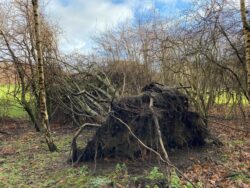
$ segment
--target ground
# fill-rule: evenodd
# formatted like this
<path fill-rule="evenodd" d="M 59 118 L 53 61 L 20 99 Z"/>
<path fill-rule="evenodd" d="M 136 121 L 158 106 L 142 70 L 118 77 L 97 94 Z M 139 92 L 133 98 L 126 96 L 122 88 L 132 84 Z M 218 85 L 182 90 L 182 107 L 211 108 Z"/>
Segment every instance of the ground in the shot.
<path fill-rule="evenodd" d="M 76 130 L 76 127 L 53 125 L 53 133 L 55 137 L 55 141 L 59 148 L 59 152 L 50 153 L 40 133 L 35 132 L 27 121 L 21 121 L 5 120 L 0 123 L 0 128 L 11 135 L 5 135 L 0 133 L 0 187 L 110 187 L 111 184 L 117 187 L 124 187 L 129 184 L 129 187 L 136 187 L 141 183 L 146 187 L 150 187 L 147 179 L 158 182 L 164 179 L 163 175 L 157 167 L 158 162 L 149 162 L 148 159 L 142 159 L 138 161 L 110 161 L 98 162 L 96 170 L 94 172 L 94 163 L 89 163 L 81 164 L 77 166 L 73 166 L 65 161 L 69 156 L 70 145 L 72 137 Z M 246 135 L 245 128 L 240 125 L 241 120 L 228 120 L 216 118 L 211 119 L 214 123 L 210 122 L 209 126 L 213 133 L 224 142 L 224 146 L 219 148 L 213 147 L 208 147 L 197 149 L 188 149 L 184 150 L 170 151 L 170 157 L 174 164 L 180 168 L 188 178 L 194 182 L 196 186 L 205 187 L 239 187 L 246 188 L 250 187 L 250 149 L 249 136 Z M 171 180 L 173 187 L 184 187 L 186 180 L 173 176 Z M 85 141 L 84 145 L 92 134 L 92 130 L 86 130 L 79 140 Z"/>

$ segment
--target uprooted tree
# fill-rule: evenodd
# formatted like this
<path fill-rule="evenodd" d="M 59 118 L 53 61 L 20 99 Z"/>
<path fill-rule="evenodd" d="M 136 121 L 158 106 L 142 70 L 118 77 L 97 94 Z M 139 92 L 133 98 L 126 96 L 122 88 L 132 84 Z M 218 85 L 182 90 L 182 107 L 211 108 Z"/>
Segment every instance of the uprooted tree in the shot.
<path fill-rule="evenodd" d="M 214 140 L 208 130 L 205 123 L 198 113 L 189 110 L 188 98 L 177 89 L 169 88 L 156 83 L 152 83 L 143 87 L 141 95 L 129 97 L 125 97 L 111 103 L 111 109 L 108 116 L 104 122 L 99 125 L 95 124 L 88 124 L 97 127 L 99 127 L 91 140 L 84 149 L 77 148 L 76 140 L 82 130 L 87 124 L 84 125 L 76 134 L 72 142 L 72 153 L 71 160 L 74 162 L 96 160 L 107 158 L 117 158 L 134 159 L 140 157 L 146 157 L 150 151 L 138 143 L 139 139 L 142 143 L 156 151 L 162 153 L 162 147 L 160 142 L 162 141 L 165 148 L 180 148 L 205 145 L 207 140 Z"/>

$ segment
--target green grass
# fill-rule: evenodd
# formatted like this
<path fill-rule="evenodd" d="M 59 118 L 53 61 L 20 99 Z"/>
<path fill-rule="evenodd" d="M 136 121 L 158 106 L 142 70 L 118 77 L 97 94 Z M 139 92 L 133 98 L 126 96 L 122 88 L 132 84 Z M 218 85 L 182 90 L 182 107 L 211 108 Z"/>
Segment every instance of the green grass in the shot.
<path fill-rule="evenodd" d="M 18 96 L 14 97 L 15 86 L 13 85 L 0 85 L 0 117 L 7 117 L 17 119 L 22 119 L 27 118 L 27 114 L 26 113 L 19 102 L 18 99 L 20 99 L 20 95 L 16 95 Z"/>
<path fill-rule="evenodd" d="M 24 134 L 16 135 L 14 139 L 8 139 L 0 142 L 0 188 L 15 187 L 26 188 L 31 187 L 37 188 L 42 187 L 51 187 L 66 188 L 70 187 L 91 188 L 110 187 L 110 183 L 124 185 L 124 187 L 133 187 L 131 186 L 125 186 L 134 182 L 134 178 L 141 179 L 142 181 L 147 180 L 147 184 L 157 182 L 156 180 L 165 178 L 161 171 L 155 168 L 151 171 L 142 171 L 142 175 L 138 176 L 128 174 L 127 167 L 124 163 L 119 164 L 108 170 L 104 170 L 101 174 L 93 173 L 93 169 L 91 169 L 84 164 L 74 167 L 66 161 L 69 156 L 69 152 L 72 139 L 74 132 L 67 133 L 57 132 L 54 135 L 54 139 L 59 151 L 52 153 L 49 152 L 43 137 L 38 133 L 27 130 Z M 101 168 L 98 164 L 96 168 Z"/>
<path fill-rule="evenodd" d="M 33 132 L 28 132 L 24 135 L 22 135 L 11 140 L 0 142 L 0 187 L 19 187 L 23 188 L 30 187 L 80 187 L 101 187 L 112 181 L 109 178 L 104 176 L 93 176 L 90 171 L 86 166 L 82 165 L 78 167 L 74 167 L 67 163 L 66 160 L 69 155 L 69 151 L 73 133 L 65 134 L 55 134 L 55 141 L 60 151 L 52 153 L 48 152 L 47 146 L 40 134 Z"/>

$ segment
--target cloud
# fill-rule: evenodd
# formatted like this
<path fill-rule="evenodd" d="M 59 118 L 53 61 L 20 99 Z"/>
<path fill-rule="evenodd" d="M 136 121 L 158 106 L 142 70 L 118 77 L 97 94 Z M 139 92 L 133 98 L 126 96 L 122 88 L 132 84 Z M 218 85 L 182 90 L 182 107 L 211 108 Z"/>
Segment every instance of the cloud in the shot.
<path fill-rule="evenodd" d="M 131 20 L 136 17 L 139 12 L 151 10 L 154 8 L 161 10 L 159 11 L 171 12 L 166 9 L 174 11 L 173 9 L 180 1 L 176 0 L 52 0 L 46 8 L 48 16 L 60 26 L 63 31 L 63 34 L 59 36 L 59 45 L 60 49 L 64 52 L 69 52 L 77 50 L 87 52 L 91 49 L 92 44 L 91 39 L 92 36 L 109 28 L 117 26 L 120 23 L 126 21 Z M 191 1 L 189 0 L 180 0 L 182 2 Z"/>
<path fill-rule="evenodd" d="M 103 0 L 91 0 L 87 1 L 83 0 L 53 0 L 48 4 L 47 11 L 48 16 L 53 20 L 59 24 L 63 31 L 63 34 L 59 38 L 59 42 L 60 48 L 63 52 L 67 52 L 75 50 L 83 50 L 88 51 L 90 47 L 89 48 L 90 39 L 95 33 L 103 31 L 108 28 L 115 26 L 121 22 L 125 21 L 133 17 L 133 13 L 131 8 L 126 4 L 116 4 L 111 1 Z"/>

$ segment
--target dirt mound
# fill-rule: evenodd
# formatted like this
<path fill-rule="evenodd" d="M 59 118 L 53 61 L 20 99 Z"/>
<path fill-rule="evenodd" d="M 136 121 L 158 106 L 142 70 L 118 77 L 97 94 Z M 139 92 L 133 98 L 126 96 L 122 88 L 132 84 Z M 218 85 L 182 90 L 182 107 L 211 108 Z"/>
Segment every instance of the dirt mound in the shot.
<path fill-rule="evenodd" d="M 151 83 L 143 88 L 141 94 L 137 96 L 127 97 L 123 98 L 118 101 L 112 103 L 110 115 L 97 131 L 92 140 L 88 142 L 87 147 L 79 151 L 72 156 L 73 161 L 87 161 L 97 159 L 112 158 L 133 159 L 148 155 L 150 151 L 147 150 L 140 146 L 138 142 L 130 133 L 127 127 L 118 120 L 119 119 L 128 125 L 134 134 L 146 145 L 160 152 L 159 145 L 159 140 L 156 133 L 155 123 L 152 112 L 150 109 L 150 99 L 153 98 L 153 108 L 159 122 L 162 139 L 166 148 L 179 148 L 186 147 L 201 146 L 205 144 L 205 140 L 210 137 L 209 131 L 208 131 L 204 122 L 198 113 L 189 111 L 188 97 L 176 89 L 169 88 L 155 83 Z"/>

